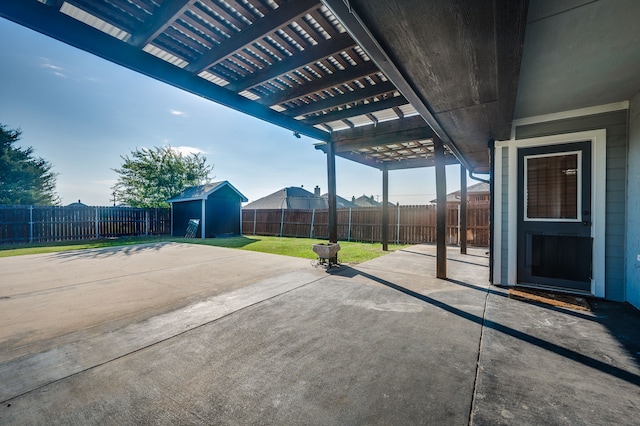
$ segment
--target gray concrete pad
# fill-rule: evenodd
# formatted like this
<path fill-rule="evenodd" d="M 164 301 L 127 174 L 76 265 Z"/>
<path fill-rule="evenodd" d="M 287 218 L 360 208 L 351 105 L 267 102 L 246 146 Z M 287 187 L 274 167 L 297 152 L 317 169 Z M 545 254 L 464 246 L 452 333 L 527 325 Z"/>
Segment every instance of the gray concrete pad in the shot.
<path fill-rule="evenodd" d="M 306 260 L 208 247 L 171 244 L 119 253 L 95 253 L 21 258 L 18 265 L 0 264 L 12 271 L 12 280 L 25 280 L 25 292 L 15 283 L 0 285 L 9 298 L 0 300 L 0 314 L 11 320 L 2 307 L 23 308 L 30 304 L 4 305 L 14 297 L 33 298 L 35 317 L 32 321 L 9 323 L 2 333 L 11 348 L 0 352 L 0 424 L 519 424 L 635 424 L 640 406 L 640 314 L 631 307 L 599 301 L 591 314 L 509 300 L 504 290 L 488 286 L 488 260 L 483 249 L 463 256 L 449 249 L 448 280 L 435 280 L 435 247 L 417 245 L 359 265 L 329 269 L 315 268 Z M 64 328 L 46 324 L 70 306 L 79 324 L 64 320 Z M 61 303 L 67 298 L 77 298 L 85 307 Z M 19 269 L 38 272 L 32 280 L 23 277 Z M 91 316 L 91 306 L 99 311 L 97 318 Z M 132 303 L 122 303 L 129 292 Z M 46 306 L 56 306 L 53 315 Z"/>
<path fill-rule="evenodd" d="M 104 333 L 205 299 L 256 283 L 268 278 L 293 271 L 310 269 L 308 260 L 200 245 L 163 243 L 151 244 L 14 257 L 0 259 L 0 362 L 79 340 L 95 333 Z"/>
<path fill-rule="evenodd" d="M 506 297 L 506 292 L 498 289 L 489 296 L 480 355 L 478 380 L 473 415 L 473 424 L 507 425 L 511 424 L 604 425 L 637 425 L 640 421 L 640 313 L 628 305 L 603 301 L 591 301 L 592 312 L 563 309 L 537 304 L 523 303 Z"/>

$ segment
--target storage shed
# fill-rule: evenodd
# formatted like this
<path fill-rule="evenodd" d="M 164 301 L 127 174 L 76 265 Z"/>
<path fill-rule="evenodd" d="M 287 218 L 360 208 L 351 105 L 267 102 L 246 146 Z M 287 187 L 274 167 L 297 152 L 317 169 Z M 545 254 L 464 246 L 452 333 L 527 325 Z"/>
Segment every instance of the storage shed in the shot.
<path fill-rule="evenodd" d="M 216 236 L 234 234 L 241 235 L 241 203 L 249 200 L 227 181 L 223 181 L 187 188 L 178 195 L 166 201 L 171 204 L 172 228 L 171 232 L 172 236 L 185 236 L 191 219 L 199 221 L 195 235 L 201 238 L 212 238 Z"/>

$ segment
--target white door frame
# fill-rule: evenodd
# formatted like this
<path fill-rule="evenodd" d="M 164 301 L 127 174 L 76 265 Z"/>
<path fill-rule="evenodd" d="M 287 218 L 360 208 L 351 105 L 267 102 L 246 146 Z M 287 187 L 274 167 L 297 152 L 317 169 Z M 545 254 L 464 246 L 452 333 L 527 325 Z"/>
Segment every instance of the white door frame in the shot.
<path fill-rule="evenodd" d="M 606 129 L 554 135 L 534 138 L 496 142 L 494 184 L 495 191 L 494 204 L 496 223 L 494 227 L 494 244 L 495 252 L 494 271 L 494 284 L 517 285 L 517 229 L 511 229 L 517 226 L 518 196 L 518 178 L 517 174 L 518 148 L 524 148 L 555 145 L 583 141 L 591 141 L 592 149 L 592 204 L 591 208 L 593 225 L 591 231 L 593 241 L 591 294 L 597 297 L 605 297 L 605 245 L 606 181 Z M 502 166 L 502 149 L 508 149 L 508 162 L 507 225 L 507 282 L 501 284 L 500 280 L 502 252 L 502 218 L 504 213 L 502 209 L 502 189 L 503 185 Z"/>

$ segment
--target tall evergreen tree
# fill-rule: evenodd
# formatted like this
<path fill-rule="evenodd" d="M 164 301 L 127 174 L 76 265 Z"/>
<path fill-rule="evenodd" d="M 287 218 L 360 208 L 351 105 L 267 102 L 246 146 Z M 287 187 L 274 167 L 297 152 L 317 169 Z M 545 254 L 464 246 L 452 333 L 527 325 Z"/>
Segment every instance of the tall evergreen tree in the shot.
<path fill-rule="evenodd" d="M 187 187 L 203 184 L 209 181 L 209 174 L 213 169 L 213 165 L 206 165 L 206 157 L 196 154 L 185 155 L 170 147 L 156 147 L 152 149 L 142 148 L 131 152 L 131 156 L 121 156 L 123 163 L 121 167 L 113 170 L 119 175 L 118 181 L 114 187 L 115 198 L 121 202 L 134 207 L 154 208 L 159 207 L 168 207 L 166 200 L 176 195 Z"/>
<path fill-rule="evenodd" d="M 11 129 L 0 123 L 0 204 L 19 205 L 59 205 L 59 198 L 55 191 L 56 183 L 56 174 L 52 172 L 52 165 L 44 159 L 34 156 L 34 152 L 32 147 L 23 148 L 16 146 L 22 134 L 21 129 Z"/>

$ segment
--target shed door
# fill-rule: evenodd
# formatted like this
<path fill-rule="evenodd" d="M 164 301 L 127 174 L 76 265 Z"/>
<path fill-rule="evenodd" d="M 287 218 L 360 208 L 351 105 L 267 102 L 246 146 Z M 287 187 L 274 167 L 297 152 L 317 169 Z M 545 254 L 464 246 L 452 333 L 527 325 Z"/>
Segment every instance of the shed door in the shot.
<path fill-rule="evenodd" d="M 519 149 L 518 154 L 519 197 L 518 204 L 518 282 L 574 290 L 591 291 L 592 268 L 591 177 L 591 141 L 559 145 Z"/>

